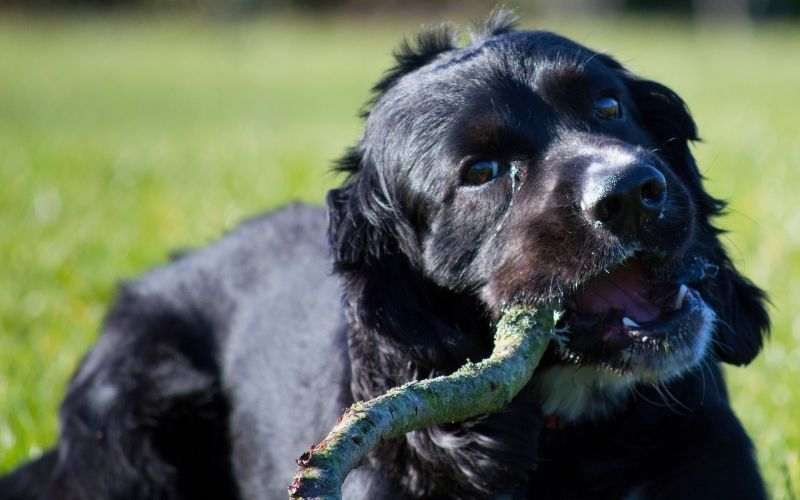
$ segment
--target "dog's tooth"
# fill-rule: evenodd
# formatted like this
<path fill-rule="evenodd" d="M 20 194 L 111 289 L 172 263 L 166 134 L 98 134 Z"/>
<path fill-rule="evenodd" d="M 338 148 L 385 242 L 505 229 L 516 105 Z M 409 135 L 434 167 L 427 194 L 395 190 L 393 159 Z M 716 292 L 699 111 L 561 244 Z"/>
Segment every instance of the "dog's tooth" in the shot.
<path fill-rule="evenodd" d="M 673 309 L 676 310 L 680 309 L 683 305 L 684 300 L 688 292 L 688 287 L 684 284 L 682 284 L 676 297 L 673 305 Z"/>
<path fill-rule="evenodd" d="M 637 322 L 627 317 L 623 317 L 622 320 L 623 325 L 630 327 L 635 328 L 640 326 Z"/>

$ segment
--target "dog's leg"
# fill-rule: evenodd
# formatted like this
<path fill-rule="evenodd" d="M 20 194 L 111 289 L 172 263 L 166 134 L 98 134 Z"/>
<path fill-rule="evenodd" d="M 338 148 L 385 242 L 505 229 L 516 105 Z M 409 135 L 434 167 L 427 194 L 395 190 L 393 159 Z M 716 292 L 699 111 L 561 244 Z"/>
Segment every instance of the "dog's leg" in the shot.
<path fill-rule="evenodd" d="M 176 498 L 236 498 L 236 492 L 227 461 L 230 454 L 226 437 L 227 406 L 220 394 L 216 352 L 211 332 L 200 316 L 184 311 L 177 313 L 152 300 L 124 295 L 107 319 L 103 334 L 72 380 L 60 411 L 61 436 L 55 468 L 42 496 L 49 499 Z"/>

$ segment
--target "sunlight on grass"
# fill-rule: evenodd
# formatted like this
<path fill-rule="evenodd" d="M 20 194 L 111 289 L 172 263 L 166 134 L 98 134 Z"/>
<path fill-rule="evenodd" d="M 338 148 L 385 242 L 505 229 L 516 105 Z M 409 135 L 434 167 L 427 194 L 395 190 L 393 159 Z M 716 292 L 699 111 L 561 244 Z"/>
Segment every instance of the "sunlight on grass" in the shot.
<path fill-rule="evenodd" d="M 172 249 L 205 244 L 245 216 L 297 199 L 318 203 L 339 178 L 328 172 L 331 162 L 360 134 L 357 113 L 373 83 L 390 62 L 390 50 L 414 22 L 276 19 L 224 24 L 192 19 L 0 19 L 0 203 L 0 259 L 4 268 L 0 294 L 0 471 L 50 446 L 55 439 L 57 406 L 69 375 L 93 339 L 117 282 L 164 261 Z M 684 26 L 662 20 L 576 21 L 529 19 L 523 25 L 551 28 L 614 54 L 638 72 L 669 84 L 690 103 L 705 141 L 694 149 L 712 192 L 731 201 L 731 212 L 722 224 L 732 232 L 726 239 L 736 264 L 771 293 L 775 326 L 770 344 L 752 367 L 727 371 L 736 408 L 754 440 L 764 472 L 775 499 L 800 495 L 800 398 L 794 382 L 800 373 L 800 256 L 800 217 L 795 186 L 800 185 L 800 92 L 800 30 L 795 26 L 748 27 Z"/>

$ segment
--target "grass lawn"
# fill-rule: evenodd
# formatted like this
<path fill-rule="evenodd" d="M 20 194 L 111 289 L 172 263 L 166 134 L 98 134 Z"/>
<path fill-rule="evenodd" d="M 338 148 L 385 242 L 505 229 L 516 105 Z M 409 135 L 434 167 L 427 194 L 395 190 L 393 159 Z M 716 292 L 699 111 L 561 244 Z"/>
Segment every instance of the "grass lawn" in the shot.
<path fill-rule="evenodd" d="M 327 171 L 330 162 L 359 135 L 358 107 L 367 99 L 369 87 L 390 62 L 389 54 L 401 35 L 419 24 L 409 20 L 364 21 L 282 18 L 218 24 L 196 19 L 152 18 L 30 19 L 8 15 L 0 20 L 0 469 L 4 471 L 53 444 L 56 434 L 56 411 L 70 373 L 93 340 L 117 282 L 163 261 L 171 249 L 204 244 L 245 216 L 298 198 L 318 203 L 338 179 Z M 751 368 L 727 370 L 735 407 L 756 443 L 759 459 L 775 499 L 800 497 L 800 315 L 800 171 L 800 26 L 738 27 L 679 25 L 665 20 L 577 21 L 526 19 L 524 25 L 558 30 L 594 47 L 607 50 L 639 72 L 669 84 L 690 103 L 705 141 L 694 149 L 712 192 L 733 202 L 723 225 L 731 231 L 726 241 L 737 265 L 772 294 L 774 328 L 770 344 Z"/>

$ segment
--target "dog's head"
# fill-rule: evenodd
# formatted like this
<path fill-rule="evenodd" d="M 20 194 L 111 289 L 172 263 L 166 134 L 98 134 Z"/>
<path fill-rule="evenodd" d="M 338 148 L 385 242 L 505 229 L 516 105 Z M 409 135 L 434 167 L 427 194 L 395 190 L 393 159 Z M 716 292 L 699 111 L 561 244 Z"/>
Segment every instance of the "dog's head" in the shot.
<path fill-rule="evenodd" d="M 472 335 L 482 320 L 490 324 L 509 303 L 562 305 L 567 340 L 552 353 L 554 364 L 585 367 L 625 383 L 671 379 L 709 357 L 743 365 L 758 353 L 768 324 L 762 293 L 735 270 L 717 238 L 720 233 L 710 222 L 725 206 L 706 193 L 688 145 L 697 138 L 696 127 L 682 99 L 664 85 L 636 77 L 611 58 L 550 32 L 514 30 L 505 15 L 494 16 L 467 47 L 458 47 L 448 28 L 425 33 L 397 53 L 397 64 L 376 87 L 376 98 L 367 114 L 364 136 L 340 164 L 351 175 L 343 187 L 330 193 L 331 239 L 337 268 L 360 284 L 356 315 L 382 335 L 389 335 L 434 360 L 445 350 L 457 361 L 486 345 Z"/>

